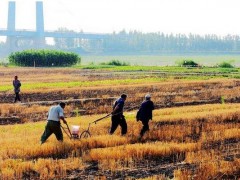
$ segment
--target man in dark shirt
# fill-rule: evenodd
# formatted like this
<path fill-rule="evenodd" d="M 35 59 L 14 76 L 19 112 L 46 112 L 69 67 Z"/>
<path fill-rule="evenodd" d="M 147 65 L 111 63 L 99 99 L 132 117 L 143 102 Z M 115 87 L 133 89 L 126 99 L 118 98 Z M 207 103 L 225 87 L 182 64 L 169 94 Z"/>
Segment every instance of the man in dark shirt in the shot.
<path fill-rule="evenodd" d="M 14 103 L 16 103 L 17 100 L 21 102 L 20 95 L 19 96 L 21 84 L 19 80 L 18 81 L 18 76 L 15 76 L 13 81 L 13 85 L 14 89 L 15 97 Z"/>
<path fill-rule="evenodd" d="M 140 120 L 142 122 L 143 126 L 141 130 L 139 139 L 141 139 L 146 131 L 149 131 L 149 123 L 148 125 L 149 120 L 152 120 L 152 112 L 154 109 L 154 104 L 151 100 L 151 96 L 152 95 L 148 94 L 145 96 L 145 100 L 142 103 L 139 110 L 138 110 L 136 118 L 138 122 Z"/>
<path fill-rule="evenodd" d="M 121 135 L 125 135 L 127 132 L 127 124 L 125 118 L 123 114 L 124 103 L 127 97 L 127 95 L 126 94 L 122 94 L 120 98 L 119 99 L 115 101 L 113 108 L 112 116 L 111 121 L 112 119 L 112 126 L 111 124 L 110 134 L 113 134 L 117 128 L 119 124 L 121 127 Z"/>

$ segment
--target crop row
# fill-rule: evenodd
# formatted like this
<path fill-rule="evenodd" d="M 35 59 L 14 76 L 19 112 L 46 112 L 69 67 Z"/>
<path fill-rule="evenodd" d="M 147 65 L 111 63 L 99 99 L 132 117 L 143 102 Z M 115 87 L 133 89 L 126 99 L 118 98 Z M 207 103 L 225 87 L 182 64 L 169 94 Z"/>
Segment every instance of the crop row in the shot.
<path fill-rule="evenodd" d="M 19 116 L 24 121 L 28 120 L 33 121 L 44 119 L 48 108 L 40 103 L 33 101 L 45 101 L 47 102 L 58 99 L 59 101 L 64 100 L 69 102 L 66 112 L 68 116 L 75 114 L 76 115 L 83 114 L 91 114 L 108 113 L 112 111 L 113 97 L 117 98 L 124 92 L 128 94 L 128 97 L 126 103 L 126 107 L 129 108 L 137 109 L 142 101 L 146 93 L 152 93 L 152 99 L 158 108 L 161 107 L 169 107 L 189 105 L 194 104 L 215 103 L 238 102 L 240 101 L 239 96 L 240 87 L 238 81 L 232 80 L 210 80 L 212 81 L 186 82 L 180 82 L 150 83 L 146 85 L 141 84 L 133 85 L 111 86 L 76 88 L 72 88 L 51 92 L 36 92 L 22 93 L 22 98 L 27 106 L 23 106 L 12 104 L 2 104 L 0 108 L 0 116 Z M 13 94 L 8 95 L 2 94 L 0 96 L 2 101 L 6 101 L 8 102 L 13 100 Z M 71 103 L 71 101 L 81 99 L 78 103 Z M 97 98 L 96 101 L 88 98 Z"/>

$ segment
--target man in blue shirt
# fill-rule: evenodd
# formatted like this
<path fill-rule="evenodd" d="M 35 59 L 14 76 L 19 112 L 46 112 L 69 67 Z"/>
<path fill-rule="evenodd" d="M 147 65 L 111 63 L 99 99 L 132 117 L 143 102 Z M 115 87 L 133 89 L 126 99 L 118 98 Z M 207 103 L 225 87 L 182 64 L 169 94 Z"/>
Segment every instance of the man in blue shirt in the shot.
<path fill-rule="evenodd" d="M 112 126 L 111 124 L 110 134 L 113 134 L 117 128 L 119 124 L 121 127 L 121 135 L 125 135 L 127 132 L 127 125 L 126 120 L 123 114 L 124 103 L 127 97 L 127 95 L 126 94 L 122 94 L 120 98 L 117 100 L 115 102 L 113 106 L 112 116 L 111 121 L 112 119 Z"/>
<path fill-rule="evenodd" d="M 139 110 L 138 110 L 136 118 L 138 122 L 139 120 L 141 121 L 143 125 L 142 130 L 141 130 L 139 139 L 141 139 L 146 131 L 149 131 L 149 124 L 148 126 L 149 120 L 152 120 L 152 112 L 154 109 L 154 104 L 151 100 L 151 96 L 152 95 L 148 94 L 145 96 L 145 100 L 142 103 Z"/>

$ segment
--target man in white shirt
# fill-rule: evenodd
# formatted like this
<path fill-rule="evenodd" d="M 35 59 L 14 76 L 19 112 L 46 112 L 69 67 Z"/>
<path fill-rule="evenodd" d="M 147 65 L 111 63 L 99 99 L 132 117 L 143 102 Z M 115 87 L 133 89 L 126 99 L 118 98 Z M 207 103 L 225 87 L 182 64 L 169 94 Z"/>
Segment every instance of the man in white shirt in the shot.
<path fill-rule="evenodd" d="M 41 140 L 41 144 L 43 144 L 48 138 L 52 133 L 54 133 L 58 141 L 63 141 L 63 135 L 60 124 L 60 120 L 62 120 L 65 124 L 67 123 L 64 117 L 64 111 L 63 111 L 65 107 L 65 103 L 61 102 L 59 105 L 53 106 L 49 109 L 48 115 L 47 124 L 45 127 L 45 130 L 43 134 L 42 135 Z"/>

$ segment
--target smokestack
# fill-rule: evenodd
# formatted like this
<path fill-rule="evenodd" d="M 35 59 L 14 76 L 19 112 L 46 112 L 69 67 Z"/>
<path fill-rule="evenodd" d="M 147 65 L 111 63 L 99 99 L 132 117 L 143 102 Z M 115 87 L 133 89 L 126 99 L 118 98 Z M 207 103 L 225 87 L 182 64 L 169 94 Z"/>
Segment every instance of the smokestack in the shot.
<path fill-rule="evenodd" d="M 13 1 L 9 1 L 8 12 L 8 19 L 7 30 L 10 31 L 15 31 L 15 2 Z"/>
<path fill-rule="evenodd" d="M 43 34 L 44 32 L 44 22 L 43 7 L 43 2 L 41 1 L 37 1 L 36 4 L 36 30 L 38 34 Z"/>

